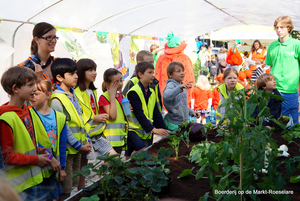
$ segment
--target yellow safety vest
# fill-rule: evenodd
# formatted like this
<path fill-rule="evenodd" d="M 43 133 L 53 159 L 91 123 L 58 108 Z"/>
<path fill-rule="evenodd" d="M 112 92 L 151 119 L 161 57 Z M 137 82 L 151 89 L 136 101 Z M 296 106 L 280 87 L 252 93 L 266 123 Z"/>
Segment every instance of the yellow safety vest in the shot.
<path fill-rule="evenodd" d="M 227 90 L 226 85 L 224 82 L 223 84 L 222 84 L 218 87 L 218 91 L 222 94 L 225 99 L 228 98 Z M 237 90 L 238 91 L 243 89 L 244 87 L 239 83 L 238 82 L 235 86 L 234 90 Z"/>
<path fill-rule="evenodd" d="M 48 135 L 42 122 L 39 116 L 36 111 L 32 108 L 29 110 L 32 117 L 33 124 L 37 126 L 38 131 L 36 135 L 38 136 L 39 141 L 38 143 L 51 152 L 51 154 L 55 157 L 58 162 L 60 162 L 60 152 L 59 148 L 60 136 L 66 122 L 66 117 L 63 113 L 56 111 L 55 110 L 57 129 L 56 138 L 56 142 L 55 147 L 52 145 L 49 139 Z M 42 169 L 42 173 L 44 178 L 48 178 L 52 175 L 54 171 L 52 167 L 53 166 L 47 166 L 43 168 Z"/>
<path fill-rule="evenodd" d="M 27 189 L 40 184 L 43 180 L 43 176 L 40 167 L 35 165 L 17 166 L 5 164 L 5 175 L 6 181 L 10 183 L 10 184 L 17 193 L 19 193 Z M 37 155 L 37 150 L 33 143 L 31 138 L 25 126 L 22 121 L 17 114 L 13 111 L 3 113 L 0 117 L 0 120 L 4 121 L 11 127 L 13 134 L 14 139 L 14 143 L 13 152 L 16 152 L 27 155 Z M 33 124 L 35 135 L 36 143 L 38 143 L 38 139 L 36 134 L 37 132 L 37 126 Z"/>
<path fill-rule="evenodd" d="M 154 88 L 156 100 L 156 102 L 158 106 L 159 111 L 162 112 L 162 109 L 158 96 L 159 91 L 158 88 L 159 85 L 157 83 Z M 134 77 L 132 78 L 127 82 L 129 82 L 131 80 L 135 86 L 139 81 L 140 80 L 136 77 Z"/>
<path fill-rule="evenodd" d="M 124 112 L 122 106 L 119 102 L 120 101 L 116 100 L 117 114 L 117 116 L 115 120 L 109 119 L 106 122 L 106 126 L 104 131 L 103 132 L 104 135 L 110 143 L 112 147 L 121 147 L 125 145 L 128 131 L 128 123 L 127 118 L 124 114 Z M 104 96 L 110 103 L 110 98 L 108 93 L 107 91 L 102 94 L 102 96 Z"/>
<path fill-rule="evenodd" d="M 55 98 L 57 98 L 61 103 L 65 110 L 68 114 L 66 120 L 67 124 L 73 133 L 75 138 L 79 141 L 79 143 L 83 144 L 88 141 L 88 134 L 86 131 L 82 120 L 73 104 L 65 94 L 61 93 L 53 93 L 50 99 L 50 101 Z M 79 152 L 72 147 L 67 147 L 68 151 L 68 154 L 77 154 L 75 153 Z M 69 116 L 70 119 L 68 119 Z"/>
<path fill-rule="evenodd" d="M 95 123 L 97 122 L 92 123 L 93 121 L 94 112 L 93 111 L 90 104 L 90 99 L 87 92 L 85 91 L 81 91 L 79 87 L 76 87 L 74 91 L 75 91 L 75 94 L 82 108 L 82 116 L 83 122 L 85 126 L 86 131 L 90 134 L 90 137 L 96 136 L 102 133 L 105 128 L 106 123 Z M 99 113 L 99 109 L 97 101 L 95 100 L 96 112 L 97 116 Z M 93 90 L 93 92 L 95 99 L 97 98 L 97 91 L 95 90 Z"/>
<path fill-rule="evenodd" d="M 137 84 L 129 90 L 127 94 L 127 96 L 129 92 L 134 91 L 138 95 L 140 99 L 142 104 L 142 108 L 144 112 L 144 114 L 151 123 L 153 123 L 153 117 L 154 109 L 156 101 L 155 94 L 154 90 L 150 88 L 148 89 L 152 92 L 151 94 L 148 101 L 148 105 L 147 106 L 146 101 L 143 93 L 139 85 Z M 129 131 L 133 131 L 137 133 L 138 136 L 142 139 L 151 139 L 152 135 L 152 132 L 146 133 L 141 126 L 133 113 L 130 113 L 132 114 L 128 117 L 129 127 Z"/>

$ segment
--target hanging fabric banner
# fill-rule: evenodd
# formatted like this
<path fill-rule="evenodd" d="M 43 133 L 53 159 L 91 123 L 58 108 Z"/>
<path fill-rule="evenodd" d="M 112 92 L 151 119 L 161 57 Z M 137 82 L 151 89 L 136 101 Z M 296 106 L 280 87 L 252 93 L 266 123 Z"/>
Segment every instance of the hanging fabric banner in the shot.
<path fill-rule="evenodd" d="M 98 31 L 97 34 L 97 40 L 101 43 L 107 43 L 107 32 L 102 32 Z"/>

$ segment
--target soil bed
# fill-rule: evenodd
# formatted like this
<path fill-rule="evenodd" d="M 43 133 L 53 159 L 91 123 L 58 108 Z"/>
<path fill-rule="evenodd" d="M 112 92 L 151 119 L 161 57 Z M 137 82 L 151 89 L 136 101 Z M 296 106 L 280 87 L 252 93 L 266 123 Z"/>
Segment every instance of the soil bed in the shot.
<path fill-rule="evenodd" d="M 170 169 L 170 173 L 168 176 L 172 177 L 173 181 L 170 192 L 168 194 L 160 195 L 160 198 L 179 198 L 191 201 L 198 201 L 200 197 L 204 195 L 206 192 L 210 192 L 210 196 L 212 196 L 212 189 L 210 186 L 208 179 L 203 179 L 195 180 L 195 176 L 189 175 L 181 179 L 177 179 L 184 169 L 190 169 L 194 166 L 193 174 L 196 174 L 197 170 L 201 167 L 191 163 L 190 163 L 186 157 L 180 157 L 177 161 L 172 158 L 168 158 L 170 161 L 170 165 L 165 167 Z M 288 146 L 289 149 L 288 152 L 291 156 L 299 156 L 299 149 L 298 145 L 294 143 L 288 144 L 288 142 L 282 138 L 280 132 L 275 132 L 271 135 L 277 142 L 278 145 L 284 144 Z M 291 190 L 295 193 L 291 196 L 292 200 L 300 200 L 300 183 L 290 183 L 288 175 L 287 176 L 285 188 L 287 190 Z M 167 138 L 157 143 L 153 144 L 153 145 L 148 151 L 149 154 L 156 155 L 160 147 L 172 148 L 168 143 L 169 139 Z M 181 141 L 179 148 L 179 156 L 188 156 L 193 145 L 200 143 L 198 142 L 191 142 L 189 148 Z M 214 137 L 219 134 L 215 130 L 211 130 L 208 135 L 208 140 L 218 143 L 223 138 L 222 136 Z M 269 195 L 262 195 L 258 196 L 261 200 L 267 201 L 270 200 L 276 200 Z M 281 165 L 276 169 L 280 172 L 287 174 L 285 166 Z M 293 174 L 293 176 L 300 175 L 300 169 L 296 169 Z M 293 140 L 299 144 L 300 144 L 300 139 L 298 138 Z M 287 158 L 281 157 L 277 160 L 283 161 Z M 173 153 L 172 157 L 176 155 Z"/>

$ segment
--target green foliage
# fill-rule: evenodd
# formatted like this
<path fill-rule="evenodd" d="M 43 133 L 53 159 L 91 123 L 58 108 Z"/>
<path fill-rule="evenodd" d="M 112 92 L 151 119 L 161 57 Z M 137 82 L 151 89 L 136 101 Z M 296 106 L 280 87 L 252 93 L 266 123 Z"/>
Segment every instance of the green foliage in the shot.
<path fill-rule="evenodd" d="M 263 169 L 267 170 L 268 174 L 262 177 L 263 182 L 256 184 L 262 190 L 283 190 L 285 184 L 283 174 L 277 171 L 279 163 L 276 159 L 278 151 L 278 146 L 271 137 L 271 131 L 262 125 L 265 117 L 271 117 L 267 104 L 269 98 L 277 98 L 281 100 L 283 98 L 263 91 L 257 91 L 254 87 L 250 93 L 250 89 L 244 89 L 240 91 L 233 91 L 221 106 L 225 106 L 225 118 L 221 119 L 218 126 L 222 125 L 225 120 L 228 120 L 228 127 L 224 127 L 217 130 L 220 135 L 224 135 L 224 140 L 218 143 L 214 143 L 206 141 L 194 146 L 190 154 L 190 160 L 201 167 L 195 175 L 196 179 L 208 177 L 213 191 L 218 190 L 241 190 L 245 191 L 254 189 L 253 185 L 257 179 L 257 173 L 262 172 Z M 239 200 L 243 198 L 235 195 L 227 195 L 213 194 L 214 198 L 218 200 Z M 295 169 L 295 159 L 291 159 L 285 162 L 288 174 L 292 175 Z M 288 199 L 283 195 L 271 195 L 276 199 Z M 253 118 L 254 109 L 258 107 L 258 114 L 257 118 Z M 199 199 L 202 200 L 208 200 L 209 192 Z M 233 161 L 235 165 L 229 165 L 229 160 Z M 217 177 L 222 177 L 217 183 L 215 179 Z M 249 196 L 256 201 L 256 195 Z M 292 181 L 297 181 L 298 177 L 294 177 Z M 216 171 L 217 175 L 212 174 L 212 171 Z M 185 173 L 189 173 L 188 169 Z M 229 175 L 237 175 L 233 177 Z M 277 125 L 279 124 L 274 120 Z"/>
<path fill-rule="evenodd" d="M 195 80 L 195 83 L 194 83 L 196 86 L 196 83 L 198 79 L 198 78 L 200 75 L 201 62 L 198 58 L 197 61 L 193 64 L 193 68 Z"/>
<path fill-rule="evenodd" d="M 183 137 L 181 137 L 183 136 L 179 137 L 175 135 L 172 135 L 167 137 L 172 141 L 167 143 L 170 144 L 174 150 L 176 155 L 175 158 L 176 161 L 178 158 L 178 154 L 180 142 Z"/>
<path fill-rule="evenodd" d="M 139 200 L 149 200 L 153 201 L 159 199 L 152 193 L 156 192 L 160 192 L 162 187 L 167 186 L 167 178 L 164 172 L 169 170 L 164 167 L 170 163 L 166 158 L 170 156 L 174 151 L 170 149 L 166 150 L 163 146 L 159 151 L 157 156 L 154 157 L 145 151 L 138 152 L 132 155 L 131 159 L 136 161 L 140 166 L 129 169 L 129 162 L 123 162 L 118 154 L 110 156 L 108 154 L 96 158 L 100 161 L 95 164 L 90 163 L 86 166 L 82 167 L 81 171 L 73 173 L 72 177 L 78 176 L 82 176 L 86 177 L 90 175 L 90 171 L 97 173 L 101 177 L 99 182 L 95 182 L 89 187 L 83 189 L 89 191 L 94 195 L 88 198 L 85 198 L 84 201 L 95 201 L 99 200 L 98 196 L 104 196 L 106 200 L 113 198 L 113 200 L 128 200 L 132 201 Z M 102 160 L 108 163 L 104 164 L 99 167 L 98 166 Z M 151 167 L 148 164 L 152 158 L 154 163 Z"/>
<path fill-rule="evenodd" d="M 291 34 L 292 38 L 300 40 L 300 32 L 299 31 L 293 30 Z"/>
<path fill-rule="evenodd" d="M 208 134 L 211 129 L 212 131 L 213 126 L 210 120 L 209 123 L 208 121 L 205 125 L 204 123 L 204 126 L 207 130 L 207 132 Z"/>

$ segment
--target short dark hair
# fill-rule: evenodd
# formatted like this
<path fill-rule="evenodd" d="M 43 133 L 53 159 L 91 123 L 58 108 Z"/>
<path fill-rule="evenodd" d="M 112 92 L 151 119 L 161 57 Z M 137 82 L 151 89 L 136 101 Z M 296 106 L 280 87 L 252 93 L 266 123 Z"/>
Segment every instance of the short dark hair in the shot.
<path fill-rule="evenodd" d="M 136 59 L 137 63 L 143 61 L 144 61 L 144 56 L 147 56 L 145 55 L 149 56 L 153 56 L 153 55 L 150 51 L 146 50 L 142 50 L 138 52 L 136 56 Z"/>
<path fill-rule="evenodd" d="M 136 65 L 135 70 L 136 75 L 139 80 L 140 78 L 138 75 L 138 74 L 140 71 L 143 75 L 148 68 L 149 70 L 149 68 L 154 70 L 154 68 L 153 64 L 152 64 L 148 62 L 142 61 L 144 62 L 140 62 Z"/>
<path fill-rule="evenodd" d="M 172 62 L 168 65 L 167 70 L 167 71 L 168 78 L 170 74 L 171 76 L 175 71 L 177 66 L 178 66 L 184 70 L 184 67 L 182 63 L 180 62 Z"/>
<path fill-rule="evenodd" d="M 57 58 L 52 64 L 51 66 L 51 70 L 54 81 L 54 83 L 58 82 L 57 78 L 57 75 L 59 75 L 64 78 L 64 74 L 67 73 L 72 73 L 76 71 L 77 69 L 77 64 L 72 60 L 68 58 Z"/>
<path fill-rule="evenodd" d="M 85 91 L 86 90 L 85 79 L 85 72 L 91 69 L 92 69 L 96 70 L 97 66 L 95 62 L 93 60 L 85 58 L 86 59 L 80 59 L 77 63 L 77 72 L 78 76 L 77 87 L 78 85 L 81 91 Z M 96 90 L 97 89 L 92 81 L 89 86 L 89 89 L 94 90 Z"/>
<path fill-rule="evenodd" d="M 2 88 L 3 86 L 4 91 L 10 95 L 13 95 L 14 93 L 12 89 L 13 85 L 16 85 L 17 88 L 22 88 L 20 87 L 27 85 L 25 84 L 31 81 L 35 81 L 37 80 L 37 76 L 35 72 L 31 69 L 27 67 L 21 66 L 14 66 L 7 69 L 2 75 L 1 82 Z"/>

